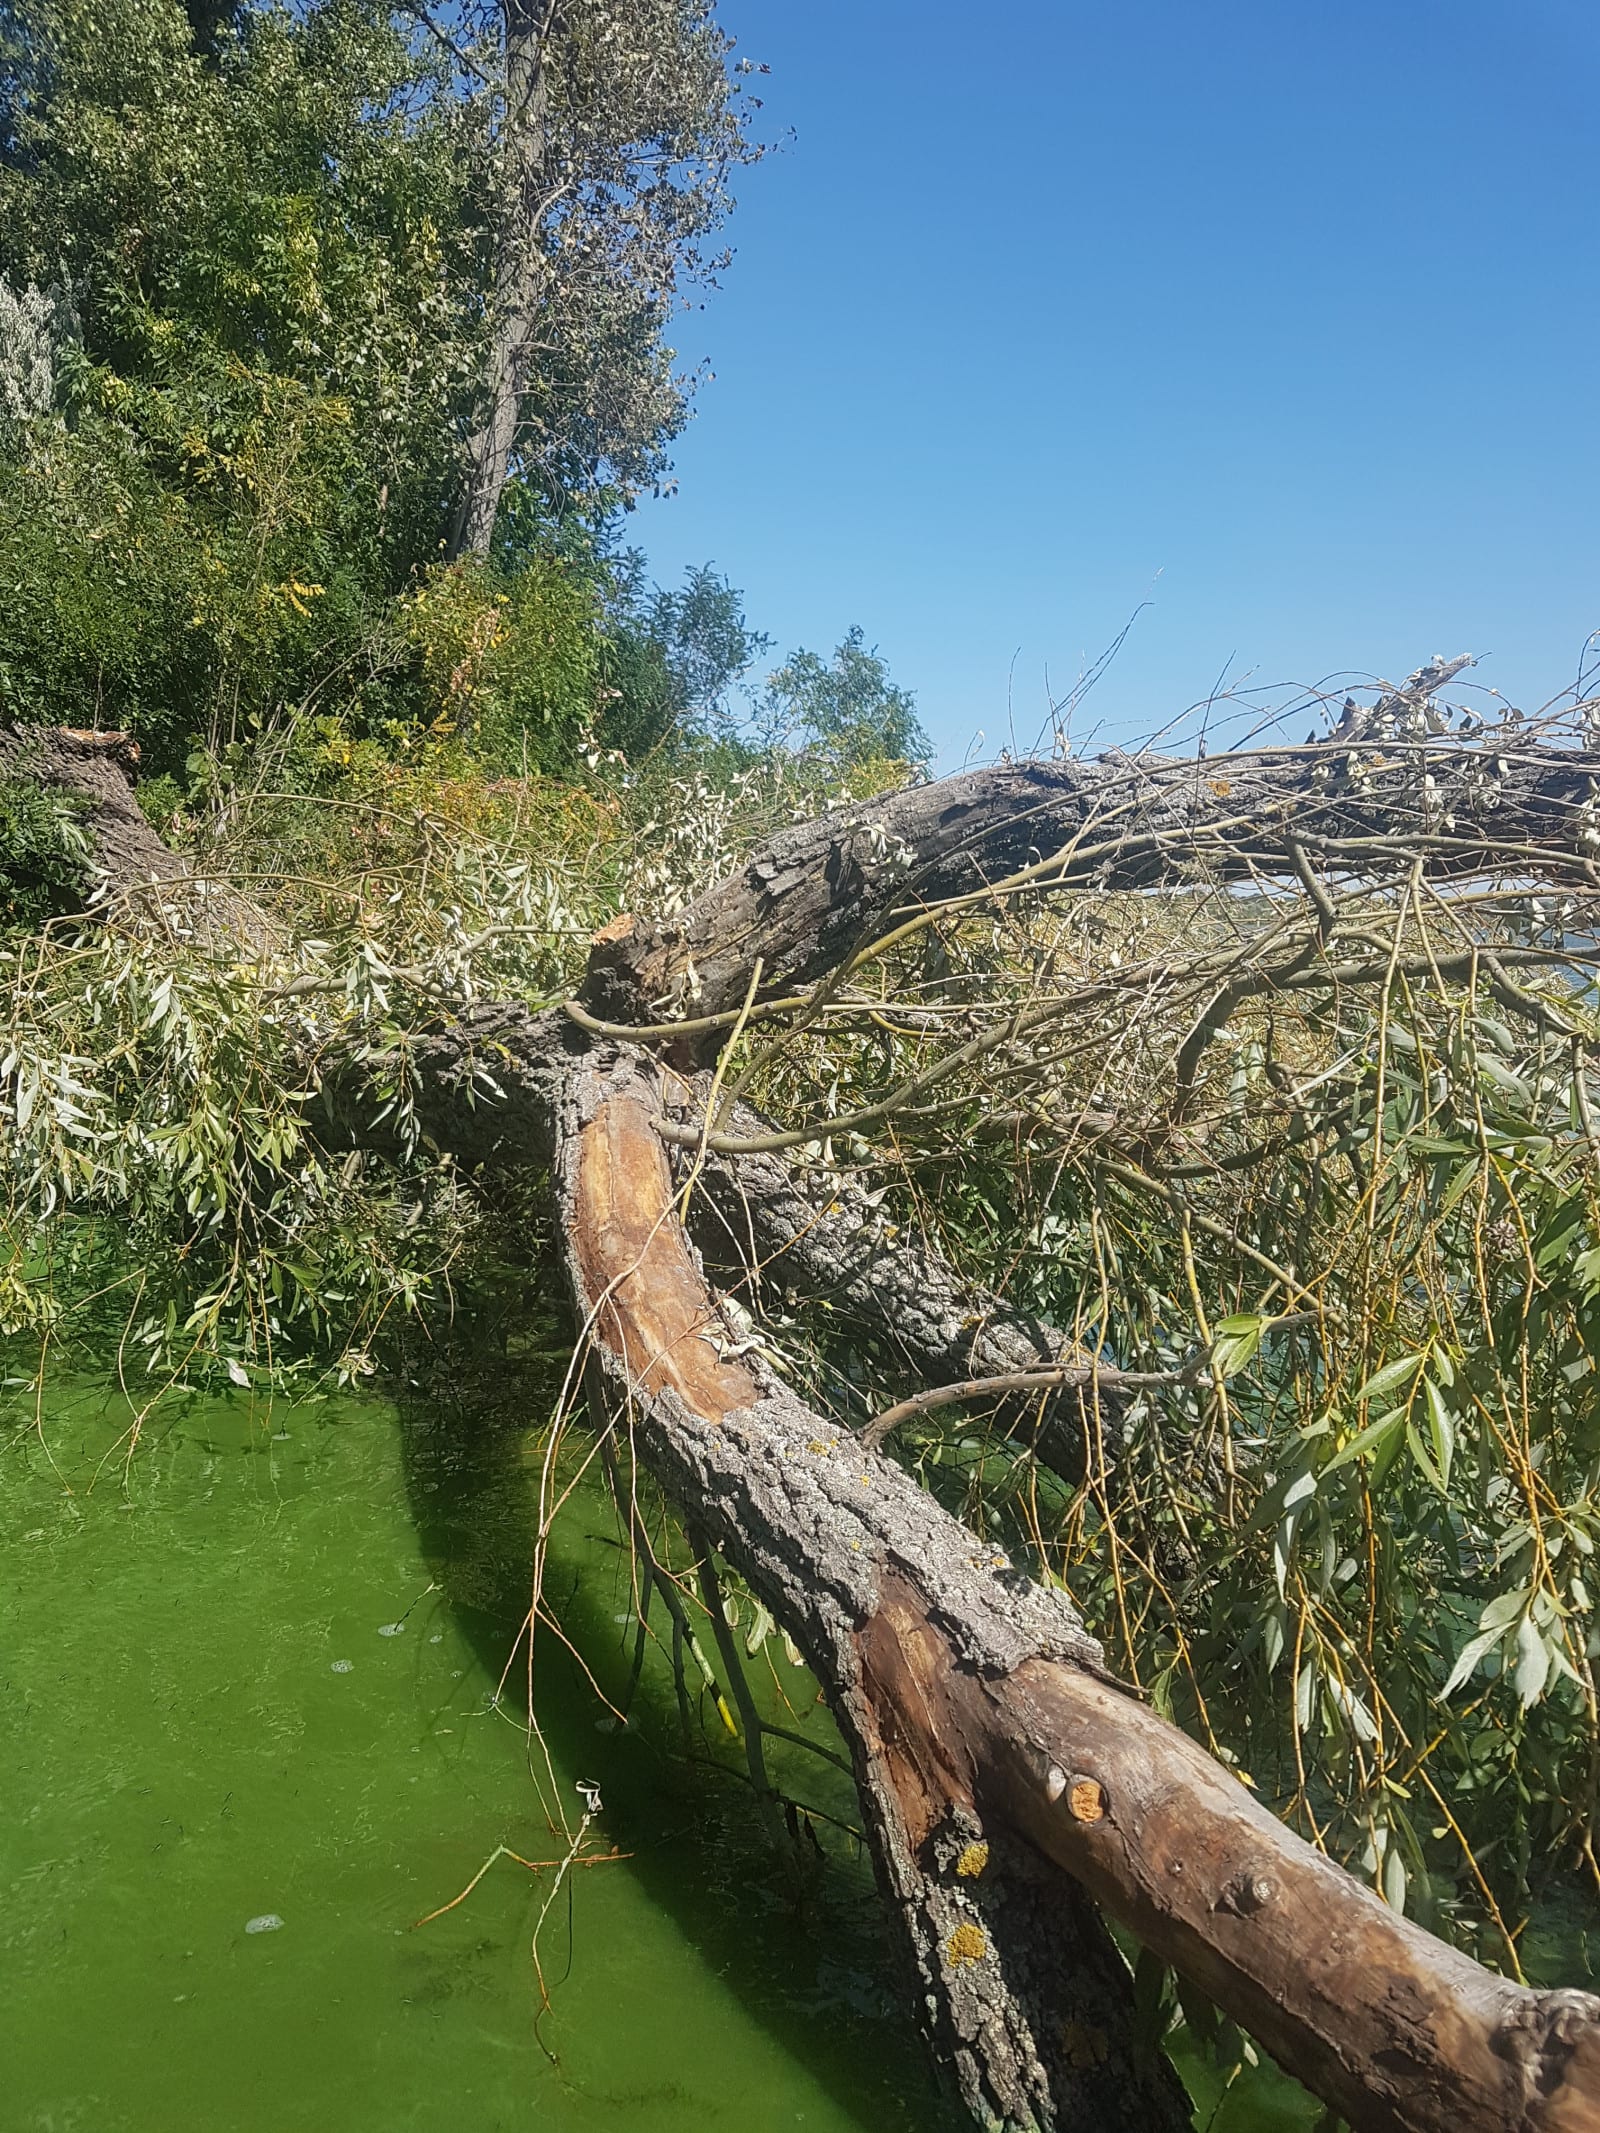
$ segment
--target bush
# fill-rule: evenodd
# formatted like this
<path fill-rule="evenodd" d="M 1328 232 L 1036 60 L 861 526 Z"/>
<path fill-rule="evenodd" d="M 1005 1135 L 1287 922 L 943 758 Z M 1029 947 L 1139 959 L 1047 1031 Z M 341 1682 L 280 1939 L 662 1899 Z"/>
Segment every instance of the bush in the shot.
<path fill-rule="evenodd" d="M 416 663 L 418 723 L 459 734 L 489 770 L 571 769 L 596 717 L 600 656 L 597 600 L 580 571 L 550 556 L 532 556 L 512 575 L 472 561 L 434 568 L 404 604 L 404 634 Z"/>

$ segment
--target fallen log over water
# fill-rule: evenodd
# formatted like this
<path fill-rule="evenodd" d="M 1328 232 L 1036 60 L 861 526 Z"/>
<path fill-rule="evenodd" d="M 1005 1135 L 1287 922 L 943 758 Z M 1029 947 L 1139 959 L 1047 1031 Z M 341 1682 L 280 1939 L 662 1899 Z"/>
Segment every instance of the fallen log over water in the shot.
<path fill-rule="evenodd" d="M 754 1358 L 722 1359 L 731 1341 L 681 1228 L 662 1142 L 659 1070 L 633 1047 L 601 1045 L 553 1064 L 547 1027 L 485 1019 L 473 1033 L 430 1043 L 427 1076 L 438 1093 L 465 1087 L 482 1061 L 514 1102 L 548 1103 L 553 1114 L 553 1171 L 575 1304 L 603 1368 L 626 1441 L 775 1611 L 819 1675 L 849 1745 L 884 1881 L 914 1949 L 939 2048 L 958 2065 L 964 2096 L 980 2115 L 1083 2129 L 1187 2122 L 1173 2097 L 1141 2076 L 1110 1963 L 1063 1886 L 1055 1919 L 1031 1892 L 1025 1944 L 1008 1943 L 1008 1886 L 991 1912 L 984 1880 L 1012 1881 L 1023 1841 L 1203 1989 L 1364 2133 L 1571 2133 L 1600 2125 L 1600 1999 L 1578 1991 L 1533 1992 L 1496 1976 L 1408 1921 L 1269 1815 L 1230 1772 L 1100 1673 L 1099 1652 L 1063 1599 L 1025 1580 L 895 1467 L 810 1411 Z M 1067 1920 L 1073 1960 L 1039 1992 L 1041 1966 Z M 450 1112 L 437 1093 L 425 1106 L 430 1132 L 445 1139 Z M 960 1871 L 989 1845 L 981 1871 Z"/>
<path fill-rule="evenodd" d="M 433 1142 L 468 1164 L 531 1159 L 548 1165 L 576 1320 L 609 1400 L 601 1425 L 669 1491 L 772 1610 L 815 1669 L 849 1748 L 881 1883 L 901 1923 L 925 2026 L 979 2120 L 1092 2133 L 1185 2125 L 1188 2108 L 1165 2066 L 1138 2046 L 1129 1978 L 1095 1905 L 1197 1984 L 1362 2133 L 1581 2133 L 1600 2128 L 1600 1998 L 1516 1986 L 1429 1935 L 1277 1822 L 1232 1775 L 1103 1673 L 1101 1652 L 1063 1596 L 1036 1584 L 936 1503 L 904 1470 L 798 1400 L 724 1320 L 684 1228 L 668 1146 L 734 1163 L 807 1133 L 762 1134 L 718 1098 L 685 1115 L 684 1082 L 731 1031 L 768 1012 L 807 1013 L 869 954 L 960 902 L 1088 880 L 1144 889 L 1199 863 L 1242 880 L 1308 875 L 1319 884 L 1314 932 L 1270 965 L 1218 959 L 1196 985 L 1195 1058 L 1248 986 L 1354 985 L 1398 967 L 1358 935 L 1341 942 L 1329 874 L 1372 854 L 1442 878 L 1535 862 L 1553 878 L 1595 886 L 1590 798 L 1600 762 L 1533 746 L 1506 761 L 1435 749 L 1427 765 L 1400 745 L 1363 778 L 1361 750 L 1301 750 L 1203 765 L 1125 758 L 1102 765 L 1009 766 L 923 787 L 794 828 L 670 927 L 608 927 L 574 1013 L 476 1007 L 413 1042 L 407 1062 L 420 1122 Z M 1495 961 L 1501 984 L 1548 953 Z M 342 1099 L 348 1131 L 366 1130 L 347 1079 Z"/>

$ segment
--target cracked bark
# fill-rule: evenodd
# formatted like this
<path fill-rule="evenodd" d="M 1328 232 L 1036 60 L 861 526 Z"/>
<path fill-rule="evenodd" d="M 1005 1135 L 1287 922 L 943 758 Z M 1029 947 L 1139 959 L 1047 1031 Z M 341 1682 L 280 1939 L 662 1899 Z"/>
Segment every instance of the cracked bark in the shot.
<path fill-rule="evenodd" d="M 810 1411 L 755 1358 L 723 1359 L 728 1337 L 677 1215 L 670 1165 L 656 1129 L 664 1104 L 659 1068 L 633 1046 L 594 1045 L 544 1018 L 477 1026 L 430 1041 L 419 1055 L 430 1134 L 448 1142 L 452 1101 L 483 1059 L 506 1094 L 502 1116 L 546 1106 L 548 1140 L 518 1124 L 516 1146 L 548 1148 L 574 1299 L 631 1450 L 698 1521 L 794 1637 L 822 1681 L 851 1752 L 881 1880 L 905 1931 L 927 2028 L 979 2119 L 1079 2130 L 1186 2123 L 1134 2050 L 1125 1976 L 1068 1889 L 1082 1888 L 1206 1992 L 1362 2133 L 1591 2133 L 1600 2127 L 1600 1999 L 1577 1991 L 1533 1992 L 1498 1977 L 1420 1929 L 1285 1828 L 1198 1746 L 1101 1675 L 1097 1650 L 1062 1597 L 1033 1585 L 933 1502 L 907 1475 Z M 470 1111 L 463 1151 L 487 1154 L 482 1105 Z M 960 1873 L 986 1842 L 997 1875 Z M 1038 1875 L 1048 1860 L 1067 1875 L 1056 1894 Z"/>
<path fill-rule="evenodd" d="M 159 837 L 140 809 L 132 784 L 140 756 L 136 745 L 125 732 L 40 727 L 0 728 L 0 776 L 30 780 L 74 799 L 93 851 L 92 884 L 107 897 L 106 916 L 169 926 L 178 918 L 189 933 L 260 948 L 271 937 L 259 913 L 226 884 L 201 875 Z"/>
<path fill-rule="evenodd" d="M 743 1002 L 759 955 L 765 995 L 826 976 L 895 921 L 946 899 L 981 892 L 1026 868 L 1047 882 L 1132 890 L 1170 881 L 1196 862 L 1227 878 L 1292 870 L 1291 843 L 1315 862 L 1333 849 L 1409 859 L 1421 825 L 1408 798 L 1352 787 L 1343 766 L 1413 758 L 1433 775 L 1438 816 L 1454 815 L 1456 827 L 1427 836 L 1430 870 L 1445 876 L 1480 864 L 1487 848 L 1525 843 L 1552 869 L 1594 886 L 1594 863 L 1576 846 L 1574 814 L 1600 776 L 1600 756 L 1536 746 L 1503 756 L 1493 750 L 1359 743 L 1346 750 L 1323 746 L 1201 761 L 1111 753 L 1095 762 L 1007 763 L 924 784 L 792 825 L 772 837 L 744 866 L 670 922 L 618 921 L 597 944 L 581 997 L 597 1016 L 643 1025 L 681 1008 L 691 991 L 695 1016 L 729 1013 Z"/>

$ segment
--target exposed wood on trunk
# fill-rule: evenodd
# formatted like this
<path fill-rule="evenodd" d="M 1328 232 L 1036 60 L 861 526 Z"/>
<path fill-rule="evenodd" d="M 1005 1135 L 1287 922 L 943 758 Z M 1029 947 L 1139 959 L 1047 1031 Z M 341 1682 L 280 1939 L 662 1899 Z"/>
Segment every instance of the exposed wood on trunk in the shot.
<path fill-rule="evenodd" d="M 660 1098 L 638 1053 L 605 1046 L 542 1083 L 556 1093 L 556 1181 L 577 1294 L 637 1455 L 694 1514 L 800 1643 L 827 1689 L 854 1757 L 883 1878 L 939 2010 L 934 2035 L 976 2106 L 1004 2091 L 1003 2063 L 1020 2050 L 1013 2013 L 998 2068 L 978 2051 L 995 2011 L 964 2015 L 957 1997 L 1006 1963 L 999 1920 L 981 1910 L 982 1872 L 968 1883 L 942 1866 L 954 1846 L 1025 1844 L 1057 1863 L 1367 2133 L 1572 2133 L 1600 2126 L 1600 2000 L 1579 1992 L 1534 1993 L 1495 1976 L 1415 1926 L 1285 1828 L 1191 1740 L 1097 1675 L 1095 1654 L 1066 1605 L 1030 1586 L 895 1468 L 812 1414 L 755 1359 L 723 1360 L 728 1337 L 677 1222 L 669 1167 L 650 1121 Z M 1108 1971 L 1092 1964 L 1088 1979 L 1058 1980 L 1071 2056 L 1125 2064 L 1118 2029 L 1101 2030 Z M 1159 2124 L 1147 2101 L 1125 2118 L 1061 2085 L 1084 2069 L 1051 2062 L 1032 2023 L 1038 2066 L 1030 2093 L 1053 2098 L 1042 2122 L 1064 2128 Z M 529 1089 L 542 1069 L 509 1055 L 501 1027 L 495 1077 Z M 466 1080 L 460 1051 L 438 1088 Z M 548 1026 L 528 1025 L 527 1044 L 549 1046 Z"/>
<path fill-rule="evenodd" d="M 1024 1655 L 1098 1657 L 1067 1603 L 1028 1584 L 892 1464 L 863 1453 L 754 1362 L 724 1359 L 728 1337 L 677 1217 L 666 1152 L 655 1129 L 661 1106 L 654 1070 L 635 1052 L 599 1053 L 570 1078 L 559 1102 L 555 1173 L 574 1291 L 633 1449 L 768 1601 L 815 1667 L 851 1752 L 879 1878 L 903 1926 L 926 2026 L 979 2122 L 1155 2132 L 1188 2124 L 1187 2104 L 1164 2065 L 1136 2049 L 1130 1977 L 1099 1923 L 1067 1883 L 1051 1884 L 1036 1855 L 1001 1825 L 991 1836 L 973 1810 L 970 1781 L 940 1755 L 938 1737 L 912 1729 L 886 1744 L 880 1720 L 894 1713 L 862 1659 L 858 1628 L 874 1614 L 883 1566 L 915 1562 L 931 1605 L 964 1630 L 963 1648 L 977 1665 L 1010 1672 Z"/>

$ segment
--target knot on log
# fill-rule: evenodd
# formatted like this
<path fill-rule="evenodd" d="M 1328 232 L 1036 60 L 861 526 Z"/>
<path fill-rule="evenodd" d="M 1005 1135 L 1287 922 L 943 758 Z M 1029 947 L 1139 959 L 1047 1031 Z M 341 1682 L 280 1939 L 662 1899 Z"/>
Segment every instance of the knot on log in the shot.
<path fill-rule="evenodd" d="M 1074 1820 L 1085 1823 L 1096 1822 L 1106 1818 L 1110 1810 L 1109 1796 L 1098 1779 L 1086 1773 L 1065 1771 L 1060 1765 L 1051 1764 L 1045 1774 L 1044 1788 L 1046 1799 L 1053 1805 L 1061 1802 Z"/>
<path fill-rule="evenodd" d="M 1528 2099 L 1554 2096 L 1573 2076 L 1572 2060 L 1580 2055 L 1590 2073 L 1600 2072 L 1600 1997 L 1575 1989 L 1557 1989 L 1531 1996 L 1510 2005 L 1491 2037 L 1493 2051 L 1518 2069 Z"/>
<path fill-rule="evenodd" d="M 1278 1892 L 1276 1883 L 1267 1875 L 1247 1873 L 1236 1877 L 1226 1886 L 1217 1900 L 1215 1908 L 1222 1913 L 1245 1917 L 1253 1916 L 1265 1909 L 1275 1898 Z"/>

